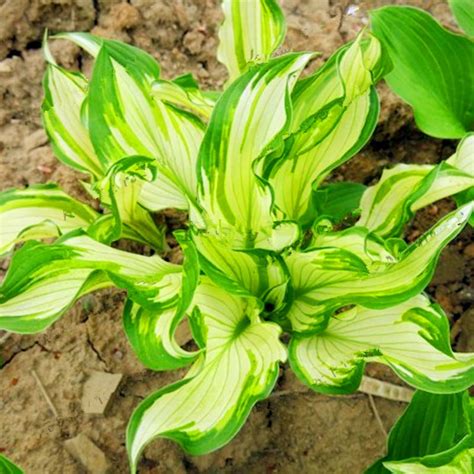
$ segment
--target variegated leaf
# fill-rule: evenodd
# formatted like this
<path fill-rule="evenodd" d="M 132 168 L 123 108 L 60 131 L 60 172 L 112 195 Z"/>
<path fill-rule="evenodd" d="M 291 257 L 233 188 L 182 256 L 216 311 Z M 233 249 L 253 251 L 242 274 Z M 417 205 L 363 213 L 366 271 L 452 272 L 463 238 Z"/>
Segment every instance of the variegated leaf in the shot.
<path fill-rule="evenodd" d="M 132 472 L 136 472 L 138 459 L 145 446 L 157 436 L 163 436 L 175 440 L 190 454 L 203 454 L 221 446 L 230 440 L 242 426 L 254 404 L 268 395 L 277 380 L 279 362 L 286 360 L 286 351 L 279 339 L 281 329 L 274 323 L 262 322 L 258 315 L 259 311 L 253 300 L 234 296 L 204 280 L 198 288 L 194 302 L 199 309 L 200 325 L 205 335 L 206 351 L 191 369 L 184 379 L 161 390 L 144 400 L 133 413 L 127 431 L 127 446 Z"/>
<path fill-rule="evenodd" d="M 43 330 L 56 320 L 81 296 L 92 291 L 114 285 L 127 290 L 130 298 L 148 308 L 158 310 L 175 306 L 179 300 L 179 293 L 182 280 L 181 267 L 167 262 L 157 256 L 146 257 L 111 248 L 94 240 L 80 232 L 75 232 L 65 236 L 61 241 L 53 245 L 45 245 L 35 242 L 29 242 L 18 251 L 14 256 L 6 276 L 0 288 L 0 328 L 19 333 L 31 333 Z"/>
<path fill-rule="evenodd" d="M 315 390 L 327 393 L 347 393 L 356 390 L 360 383 L 363 372 L 365 361 L 376 361 L 389 365 L 403 380 L 419 389 L 437 393 L 453 393 L 467 388 L 474 383 L 474 354 L 452 353 L 449 340 L 449 324 L 447 318 L 439 308 L 431 306 L 427 298 L 419 295 L 401 304 L 381 310 L 366 309 L 359 306 L 336 314 L 331 318 L 327 327 L 323 332 L 312 335 L 295 335 L 290 344 L 290 360 L 293 368 L 300 378 Z"/>
<path fill-rule="evenodd" d="M 251 1 L 223 0 L 222 5 L 224 11 L 225 19 L 219 31 L 219 46 L 217 54 L 218 60 L 227 67 L 229 75 L 229 82 L 233 81 L 240 75 L 244 73 L 254 64 L 267 61 L 271 55 L 283 42 L 286 31 L 285 19 L 277 0 L 255 0 Z"/>
<path fill-rule="evenodd" d="M 135 239 L 147 244 L 158 250 L 162 250 L 164 246 L 164 231 L 155 225 L 151 216 L 139 203 L 140 194 L 145 183 L 152 181 L 156 173 L 155 161 L 150 158 L 133 156 L 122 159 L 111 166 L 104 178 L 99 181 L 93 186 L 100 198 L 101 202 L 111 208 L 115 223 L 109 228 L 109 235 L 101 240 L 109 243 L 119 238 L 123 233 L 123 225 L 135 233 Z"/>
<path fill-rule="evenodd" d="M 336 231 L 314 232 L 310 248 L 316 248 L 333 247 L 351 252 L 361 259 L 370 272 L 374 272 L 387 267 L 387 264 L 391 264 L 397 261 L 399 251 L 389 246 L 390 242 L 383 241 L 363 227 L 354 226 L 340 231 Z M 403 245 L 402 250 L 407 246 L 401 243 L 399 245 Z"/>
<path fill-rule="evenodd" d="M 288 125 L 290 110 L 288 96 L 298 76 L 310 58 L 311 54 L 289 54 L 255 67 L 235 81 L 222 95 L 215 107 L 199 153 L 200 187 L 200 203 L 204 209 L 209 230 L 215 229 L 230 241 L 234 240 L 240 242 L 235 247 L 253 248 L 258 240 L 270 239 L 273 231 L 273 219 L 271 214 L 272 196 L 268 188 L 254 172 L 257 160 L 276 147 Z M 272 106 L 271 114 L 267 107 L 271 102 Z"/>
<path fill-rule="evenodd" d="M 188 111 L 207 120 L 210 116 L 216 101 L 207 94 L 200 91 L 198 84 L 191 74 L 186 74 L 171 81 L 165 80 L 157 80 L 152 85 L 152 93 L 157 100 L 171 104 Z"/>
<path fill-rule="evenodd" d="M 179 192 L 181 200 L 187 200 L 194 204 L 196 192 L 196 162 L 198 150 L 202 139 L 204 125 L 196 116 L 174 107 L 158 96 L 154 97 L 152 91 L 152 83 L 158 80 L 159 66 L 149 54 L 118 41 L 106 40 L 82 33 L 64 33 L 55 37 L 70 39 L 97 57 L 88 95 L 88 116 L 91 140 L 99 157 L 107 169 L 115 162 L 129 156 L 138 155 L 156 159 L 159 167 L 158 171 L 168 186 L 173 186 L 175 194 Z M 151 205 L 150 209 L 162 208 L 149 192 L 140 202 Z M 174 83 L 174 89 L 181 88 L 179 81 Z M 185 94 L 186 90 L 181 90 L 180 94 Z"/>
<path fill-rule="evenodd" d="M 11 189 L 0 193 L 0 254 L 7 252 L 17 243 L 26 240 L 56 237 L 75 229 L 86 228 L 98 218 L 99 214 L 88 206 L 70 197 L 54 184 L 43 185 L 39 184 L 22 190 Z"/>
<path fill-rule="evenodd" d="M 424 235 L 398 255 L 398 261 L 382 266 L 380 270 L 369 272 L 363 260 L 354 253 L 344 248 L 324 248 L 292 253 L 285 259 L 291 278 L 294 295 L 294 300 L 288 315 L 294 330 L 298 332 L 321 330 L 327 322 L 327 317 L 331 312 L 348 304 L 357 304 L 374 309 L 383 309 L 405 301 L 417 294 L 428 284 L 433 274 L 438 256 L 444 246 L 458 234 L 471 215 L 473 204 L 468 204 L 449 214 Z"/>
<path fill-rule="evenodd" d="M 95 178 L 101 176 L 104 170 L 103 165 L 97 156 L 92 145 L 87 127 L 83 123 L 81 116 L 83 106 L 86 96 L 88 84 L 86 79 L 82 74 L 70 72 L 54 64 L 48 63 L 43 81 L 44 97 L 42 108 L 42 116 L 45 130 L 47 133 L 56 156 L 66 164 L 80 171 L 89 173 Z"/>
<path fill-rule="evenodd" d="M 184 255 L 184 262 L 182 270 L 182 282 L 179 294 L 179 298 L 176 305 L 168 308 L 151 310 L 144 308 L 130 300 L 126 304 L 124 311 L 124 328 L 136 355 L 145 366 L 154 370 L 168 370 L 186 366 L 195 360 L 199 352 L 190 352 L 181 348 L 177 339 L 177 333 L 194 295 L 199 276 L 199 267 L 196 250 L 191 240 L 183 232 L 175 233 Z"/>
<path fill-rule="evenodd" d="M 474 136 L 468 135 L 460 143 L 456 152 L 447 162 L 443 162 L 436 166 L 430 165 L 408 165 L 400 164 L 389 170 L 384 171 L 380 180 L 376 185 L 367 188 L 361 199 L 361 216 L 357 224 L 365 227 L 383 237 L 399 234 L 414 212 L 431 203 L 443 198 L 466 190 L 474 186 Z"/>
<path fill-rule="evenodd" d="M 290 300 L 287 287 L 288 277 L 285 266 L 281 262 L 273 253 L 264 251 L 244 251 L 232 249 L 226 242 L 206 233 L 202 233 L 192 236 L 199 255 L 200 265 L 205 274 L 218 286 L 235 295 L 258 298 L 263 304 L 265 313 L 271 313 L 273 317 L 284 311 L 286 306 Z"/>
<path fill-rule="evenodd" d="M 365 43 L 360 36 L 351 46 L 342 48 L 319 71 L 299 82 L 295 88 L 291 98 L 294 110 L 289 138 L 281 156 L 271 157 L 265 165 L 265 175 L 269 180 L 274 190 L 276 204 L 287 219 L 305 222 L 312 217 L 307 215 L 310 208 L 312 191 L 333 169 L 353 156 L 367 141 L 375 128 L 379 108 L 377 96 L 372 86 L 380 63 L 380 45 L 376 39 L 372 37 Z"/>

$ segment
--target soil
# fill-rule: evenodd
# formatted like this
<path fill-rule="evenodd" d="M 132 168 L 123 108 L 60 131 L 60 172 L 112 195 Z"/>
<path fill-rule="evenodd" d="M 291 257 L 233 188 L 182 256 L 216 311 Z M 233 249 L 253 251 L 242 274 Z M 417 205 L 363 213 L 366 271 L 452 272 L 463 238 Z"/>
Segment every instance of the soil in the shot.
<path fill-rule="evenodd" d="M 124 300 L 124 292 L 107 290 L 82 298 L 71 311 L 44 333 L 30 336 L 11 335 L 0 348 L 3 366 L 0 370 L 0 452 L 12 458 L 29 474 L 79 474 L 85 471 L 64 448 L 64 441 L 84 432 L 104 452 L 111 464 L 111 473 L 128 473 L 124 436 L 127 419 L 139 401 L 156 389 L 180 377 L 183 373 L 155 373 L 144 369 L 132 353 L 122 330 L 121 313 Z M 224 69 L 215 59 L 217 46 L 216 27 L 222 19 L 217 0 L 52 0 L 0 0 L 0 190 L 53 180 L 77 198 L 89 201 L 78 181 L 80 175 L 56 161 L 41 128 L 39 109 L 42 97 L 41 80 L 44 68 L 40 47 L 44 27 L 52 32 L 82 30 L 126 41 L 145 49 L 160 61 L 165 78 L 192 71 L 205 88 L 221 88 L 226 78 Z M 139 468 L 139 473 L 358 473 L 384 453 L 385 439 L 366 395 L 359 393 L 345 397 L 329 397 L 307 391 L 284 366 L 275 392 L 269 399 L 258 404 L 237 437 L 223 449 L 202 457 L 188 456 L 176 445 L 166 440 L 157 440 L 146 451 Z M 408 3 L 430 10 L 449 27 L 455 28 L 445 1 L 365 1 L 349 3 L 341 0 L 283 0 L 288 23 L 288 37 L 281 50 L 314 50 L 322 52 L 316 63 L 321 64 L 335 49 L 354 36 L 367 22 L 367 8 L 381 4 Z M 372 143 L 333 176 L 369 184 L 376 181 L 384 167 L 400 162 L 435 163 L 453 153 L 454 142 L 431 139 L 417 131 L 409 108 L 382 84 L 378 87 L 383 105 L 380 120 Z M 452 343 L 458 351 L 474 350 L 474 253 L 472 229 L 466 229 L 442 254 L 437 272 L 428 290 L 444 308 L 452 322 Z M 92 370 L 123 374 L 124 379 L 105 416 L 83 414 L 80 403 L 84 381 Z M 455 206 L 451 200 L 443 200 L 418 213 L 407 232 L 407 239 L 413 240 Z M 88 73 L 92 64 L 76 47 L 57 41 L 51 47 L 61 64 Z M 375 404 L 387 431 L 405 407 L 402 403 L 376 398 Z M 53 416 L 32 375 L 33 370 L 40 377 L 58 412 L 58 417 Z M 375 365 L 368 368 L 369 375 L 402 384 L 387 368 Z M 180 225 L 180 216 L 160 216 L 171 226 Z M 181 255 L 175 250 L 168 257 L 176 262 Z M 9 262 L 6 258 L 0 265 L 4 272 Z"/>

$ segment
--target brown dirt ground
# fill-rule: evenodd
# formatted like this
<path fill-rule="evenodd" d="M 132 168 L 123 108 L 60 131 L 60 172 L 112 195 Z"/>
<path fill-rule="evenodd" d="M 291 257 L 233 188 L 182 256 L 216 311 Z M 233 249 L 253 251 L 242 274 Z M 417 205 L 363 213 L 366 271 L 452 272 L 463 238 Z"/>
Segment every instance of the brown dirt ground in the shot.
<path fill-rule="evenodd" d="M 28 474 L 78 474 L 86 471 L 64 450 L 64 441 L 83 431 L 104 451 L 112 465 L 112 473 L 128 473 L 124 436 L 126 424 L 132 410 L 143 397 L 182 374 L 154 373 L 143 368 L 134 356 L 123 334 L 121 316 L 124 294 L 119 291 L 103 291 L 84 298 L 47 332 L 32 336 L 11 336 L 0 349 L 4 363 L 0 373 L 0 450 L 22 466 Z M 224 68 L 216 62 L 216 26 L 222 18 L 215 0 L 23 0 L 0 0 L 0 189 L 50 181 L 56 182 L 76 197 L 88 200 L 77 181 L 79 174 L 68 169 L 55 159 L 40 128 L 41 79 L 44 68 L 39 42 L 45 26 L 52 31 L 83 30 L 130 42 L 148 51 L 160 61 L 165 77 L 192 71 L 205 87 L 220 88 L 225 80 Z M 346 397 L 332 398 L 307 391 L 284 366 L 274 395 L 256 406 L 243 430 L 229 445 L 215 453 L 200 457 L 187 456 L 174 443 L 159 439 L 147 449 L 140 465 L 140 473 L 358 473 L 384 452 L 385 441 L 365 395 L 359 393 Z M 410 110 L 381 85 L 382 113 L 373 142 L 334 175 L 334 179 L 349 179 L 369 184 L 379 177 L 384 166 L 399 162 L 436 163 L 454 150 L 453 142 L 431 139 L 416 131 Z M 366 8 L 381 4 L 408 3 L 428 9 L 450 26 L 454 27 L 445 1 L 375 1 L 353 2 L 361 8 L 351 16 L 347 14 L 348 3 L 341 0 L 283 0 L 288 22 L 288 36 L 282 50 L 316 50 L 322 53 L 318 64 L 346 40 L 351 38 L 366 23 Z M 472 230 L 467 229 L 443 252 L 437 272 L 429 289 L 451 317 L 453 342 L 458 351 L 474 350 L 474 318 L 472 282 L 474 277 Z M 81 411 L 80 400 L 84 381 L 91 369 L 124 374 L 124 381 L 105 416 L 86 415 Z M 411 241 L 453 207 L 452 201 L 446 200 L 419 212 L 406 235 Z M 92 63 L 76 47 L 57 42 L 51 48 L 62 64 L 88 72 Z M 403 404 L 377 398 L 376 405 L 387 430 L 404 408 Z M 30 373 L 35 369 L 60 413 L 57 419 L 51 414 Z M 368 374 L 399 383 L 396 377 L 383 367 L 371 366 Z M 171 227 L 176 225 L 177 216 L 167 215 L 166 219 Z M 8 264 L 6 260 L 0 263 L 4 272 Z M 175 251 L 169 258 L 179 258 Z"/>

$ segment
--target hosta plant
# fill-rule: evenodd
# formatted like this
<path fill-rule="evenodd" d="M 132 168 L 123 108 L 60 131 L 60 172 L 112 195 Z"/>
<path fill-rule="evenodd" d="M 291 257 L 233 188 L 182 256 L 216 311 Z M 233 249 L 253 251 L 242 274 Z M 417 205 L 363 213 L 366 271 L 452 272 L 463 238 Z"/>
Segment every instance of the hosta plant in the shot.
<path fill-rule="evenodd" d="M 131 468 L 135 472 L 143 448 L 158 435 L 177 441 L 189 454 L 203 454 L 223 446 L 239 431 L 254 404 L 268 396 L 276 382 L 281 364 L 288 360 L 299 379 L 316 391 L 335 395 L 356 391 L 368 360 L 387 364 L 408 384 L 430 393 L 449 394 L 466 390 L 474 381 L 474 354 L 455 354 L 450 347 L 448 321 L 442 309 L 422 291 L 431 280 L 440 251 L 460 232 L 470 216 L 473 203 L 462 204 L 411 245 L 403 240 L 404 227 L 417 210 L 437 200 L 473 187 L 472 159 L 474 136 L 466 135 L 451 158 L 436 165 L 398 165 L 386 170 L 375 186 L 327 181 L 332 171 L 355 155 L 371 137 L 378 119 L 379 103 L 374 85 L 392 66 L 378 39 L 366 31 L 338 51 L 314 72 L 310 69 L 315 53 L 274 54 L 284 39 L 284 18 L 276 0 L 248 2 L 225 0 L 218 58 L 227 68 L 230 76 L 222 93 L 203 91 L 189 74 L 170 81 L 161 79 L 159 66 L 150 55 L 122 43 L 81 33 L 64 33 L 56 37 L 73 41 L 96 59 L 90 79 L 57 66 L 45 42 L 47 65 L 43 121 L 58 159 L 90 176 L 84 187 L 101 202 L 101 213 L 72 198 L 52 184 L 6 191 L 0 197 L 2 251 L 10 251 L 15 244 L 26 241 L 14 254 L 0 291 L 0 328 L 22 334 L 45 330 L 85 293 L 115 285 L 129 292 L 123 316 L 126 335 L 139 359 L 152 371 L 190 367 L 183 379 L 152 394 L 137 407 L 127 429 L 127 445 Z M 175 234 L 185 259 L 181 265 L 168 262 L 158 254 L 166 249 L 163 229 L 156 228 L 151 214 L 170 207 L 188 212 L 188 226 Z M 109 245 L 120 238 L 134 239 L 157 250 L 153 256 L 136 255 Z M 192 351 L 176 343 L 176 329 L 188 323 L 195 343 Z M 38 241 L 46 237 L 55 239 L 51 244 Z"/>

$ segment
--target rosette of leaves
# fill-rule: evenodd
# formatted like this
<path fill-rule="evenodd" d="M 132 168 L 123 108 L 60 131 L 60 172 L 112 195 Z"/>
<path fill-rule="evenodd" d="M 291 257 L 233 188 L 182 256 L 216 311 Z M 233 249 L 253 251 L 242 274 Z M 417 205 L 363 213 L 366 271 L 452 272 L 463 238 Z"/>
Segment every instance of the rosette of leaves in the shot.
<path fill-rule="evenodd" d="M 91 175 L 85 187 L 102 201 L 102 215 L 50 185 L 6 192 L 1 196 L 2 242 L 4 251 L 21 241 L 29 241 L 16 251 L 0 291 L 0 328 L 24 334 L 43 330 L 59 318 L 81 295 L 113 285 L 128 290 L 123 323 L 132 348 L 145 366 L 156 371 L 190 367 L 183 379 L 152 394 L 137 407 L 127 429 L 127 446 L 132 472 L 136 471 L 142 449 L 159 435 L 176 441 L 190 454 L 203 454 L 223 446 L 239 431 L 254 404 L 269 395 L 277 379 L 280 364 L 287 360 L 299 378 L 316 391 L 333 394 L 350 393 L 358 388 L 367 360 L 386 364 L 411 386 L 433 393 L 455 393 L 466 389 L 474 380 L 474 354 L 455 354 L 450 347 L 448 321 L 441 308 L 422 293 L 432 276 L 440 251 L 461 231 L 471 214 L 473 203 L 466 203 L 442 219 L 410 246 L 402 239 L 404 226 L 418 209 L 448 195 L 457 195 L 474 185 L 471 163 L 474 137 L 466 136 L 451 159 L 434 166 L 400 165 L 385 171 L 379 183 L 368 188 L 352 183 L 324 184 L 325 177 L 359 151 L 370 138 L 378 121 L 379 103 L 374 85 L 391 67 L 378 40 L 366 32 L 336 52 L 320 69 L 301 76 L 316 54 L 307 52 L 273 55 L 285 37 L 284 17 L 276 0 L 248 2 L 225 0 L 218 57 L 227 67 L 230 77 L 222 93 L 202 92 L 189 74 L 170 81 L 159 78 L 159 65 L 145 53 L 124 44 L 80 33 L 56 35 L 74 42 L 96 58 L 91 80 L 58 67 L 46 47 L 44 124 L 57 155 L 64 162 Z M 152 227 L 150 213 L 169 207 L 189 212 L 188 229 L 175 234 L 185 256 L 183 265 L 171 264 L 159 256 L 134 255 L 108 246 L 122 236 L 150 244 L 163 235 Z M 196 345 L 193 352 L 178 345 L 174 335 L 181 324 L 189 324 Z M 38 242 L 38 238 L 59 237 L 51 244 Z M 282 333 L 289 334 L 289 347 L 282 342 Z M 345 217 L 359 217 L 351 227 Z"/>

